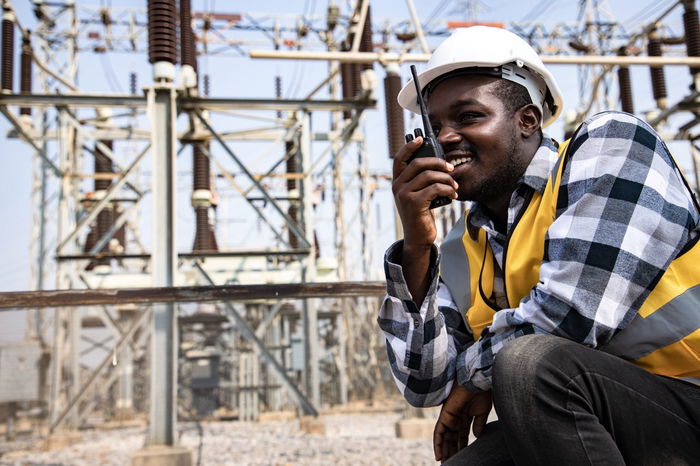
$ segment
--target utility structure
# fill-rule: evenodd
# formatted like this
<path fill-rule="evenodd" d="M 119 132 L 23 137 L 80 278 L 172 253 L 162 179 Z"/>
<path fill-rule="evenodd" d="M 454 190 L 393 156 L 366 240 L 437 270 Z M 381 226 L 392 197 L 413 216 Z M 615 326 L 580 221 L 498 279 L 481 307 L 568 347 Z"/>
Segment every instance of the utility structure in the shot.
<path fill-rule="evenodd" d="M 72 2 L 32 2 L 35 26 L 31 32 L 9 2 L 3 3 L 1 112 L 13 127 L 11 135 L 26 141 L 35 158 L 34 176 L 33 287 L 90 290 L 144 287 L 251 285 L 265 283 L 312 285 L 316 281 L 349 281 L 381 278 L 371 273 L 374 222 L 388 217 L 389 158 L 402 144 L 406 121 L 395 100 L 408 61 L 425 62 L 432 46 L 452 28 L 471 23 L 438 19 L 422 24 L 411 1 L 396 1 L 410 20 L 380 20 L 367 0 L 356 1 L 347 12 L 331 0 L 324 16 L 277 17 L 194 11 L 189 1 L 149 1 L 147 10 L 95 7 Z M 242 419 L 255 419 L 261 410 L 293 407 L 312 415 L 320 406 L 371 397 L 382 390 L 382 342 L 377 340 L 373 315 L 378 299 L 354 294 L 280 300 L 272 293 L 239 301 L 205 300 L 203 295 L 163 303 L 153 294 L 154 304 L 102 302 L 80 308 L 30 309 L 26 338 L 39 341 L 51 355 L 50 390 L 47 394 L 51 430 L 79 427 L 96 408 L 105 415 L 122 416 L 150 410 L 149 445 L 174 445 L 177 414 L 175 392 L 179 360 L 197 412 L 212 411 L 194 370 L 205 359 L 220 369 L 217 402 Z M 615 74 L 626 89 L 625 67 L 688 63 L 696 87 L 679 102 L 660 102 L 650 121 L 659 126 L 675 114 L 692 116 L 670 136 L 697 144 L 698 31 L 694 1 L 683 1 L 630 32 L 600 14 L 601 2 L 584 2 L 580 22 L 502 24 L 531 41 L 548 63 L 576 65 L 587 72 L 575 123 L 597 108 L 616 105 Z M 300 99 L 283 98 L 282 79 L 296 85 L 293 72 L 275 78 L 275 99 L 247 99 L 229 84 L 225 98 L 211 96 L 209 75 L 200 76 L 200 61 L 221 56 L 253 66 L 246 57 L 324 61 L 314 87 Z M 88 94 L 77 86 L 79 56 L 87 50 L 104 58 L 112 52 L 147 53 L 150 62 L 143 92 L 136 87 L 137 75 L 130 69 L 130 94 Z M 363 123 L 383 87 L 388 140 L 371 151 L 387 160 L 384 172 L 371 174 Z M 686 45 L 662 26 L 667 14 L 682 7 Z M 457 203 L 438 212 L 439 228 L 445 233 L 458 215 Z M 22 41 L 20 91 L 12 81 L 16 44 Z M 102 358 L 85 370 L 80 352 L 101 351 Z M 663 56 L 641 54 L 656 35 L 660 38 Z M 193 231 L 184 231 L 176 216 L 192 217 Z M 626 111 L 635 109 L 631 93 L 622 90 Z M 325 216 L 331 218 L 330 234 L 316 227 Z M 231 214 L 255 219 L 244 223 L 226 222 Z M 179 196 L 176 181 L 190 188 L 186 196 Z M 190 168 L 192 173 L 177 177 L 176 167 Z M 228 77 L 216 73 L 210 81 L 216 85 Z M 176 234 L 186 239 L 178 252 Z M 383 72 L 383 86 L 373 74 Z M 320 193 L 331 191 L 325 202 Z"/>

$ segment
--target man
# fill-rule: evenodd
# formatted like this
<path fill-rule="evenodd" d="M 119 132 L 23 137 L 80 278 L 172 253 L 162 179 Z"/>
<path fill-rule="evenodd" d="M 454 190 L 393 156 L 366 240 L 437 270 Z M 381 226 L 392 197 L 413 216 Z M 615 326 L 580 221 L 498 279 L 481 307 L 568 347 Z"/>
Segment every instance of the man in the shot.
<path fill-rule="evenodd" d="M 395 154 L 393 190 L 405 237 L 389 248 L 385 260 L 388 290 L 378 320 L 386 337 L 393 378 L 409 403 L 416 406 L 443 405 L 434 433 L 435 458 L 453 464 L 698 464 L 700 456 L 700 362 L 700 262 L 699 207 L 665 145 L 647 124 L 628 114 L 607 111 L 583 122 L 565 149 L 540 131 L 557 117 L 563 104 L 557 84 L 533 49 L 516 35 L 497 28 L 475 27 L 457 30 L 436 49 L 420 79 L 431 123 L 447 159 L 410 157 L 423 141 L 417 137 Z M 440 196 L 473 202 L 437 251 L 435 222 L 428 205 Z M 413 81 L 398 94 L 403 108 L 418 112 Z M 493 401 L 499 421 L 485 425 Z M 464 449 L 470 426 L 477 440 Z"/>

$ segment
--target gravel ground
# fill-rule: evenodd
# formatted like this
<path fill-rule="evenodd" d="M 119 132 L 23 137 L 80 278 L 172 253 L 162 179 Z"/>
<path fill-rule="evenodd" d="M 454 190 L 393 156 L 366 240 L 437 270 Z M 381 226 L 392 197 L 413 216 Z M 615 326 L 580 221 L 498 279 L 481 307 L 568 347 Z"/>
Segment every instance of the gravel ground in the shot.
<path fill-rule="evenodd" d="M 203 434 L 201 465 L 280 465 L 284 466 L 311 465 L 433 465 L 431 440 L 427 439 L 413 440 L 395 438 L 395 422 L 402 417 L 398 414 L 334 414 L 320 416 L 326 427 L 325 436 L 307 435 L 299 429 L 299 421 L 277 422 L 202 422 Z M 9 453 L 0 458 L 0 465 L 24 466 L 73 465 L 129 465 L 130 455 L 142 447 L 145 435 L 145 429 L 126 428 L 107 431 L 81 431 L 82 441 L 67 448 L 45 452 L 35 451 L 17 451 Z M 198 431 L 194 423 L 180 423 L 180 444 L 194 450 L 193 460 L 196 465 L 199 442 Z"/>

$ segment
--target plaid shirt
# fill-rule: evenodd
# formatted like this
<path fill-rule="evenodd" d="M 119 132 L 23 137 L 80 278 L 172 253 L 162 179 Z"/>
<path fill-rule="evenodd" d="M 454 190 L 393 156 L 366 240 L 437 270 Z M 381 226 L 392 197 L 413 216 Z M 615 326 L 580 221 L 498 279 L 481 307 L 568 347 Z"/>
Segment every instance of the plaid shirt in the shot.
<path fill-rule="evenodd" d="M 470 391 L 490 390 L 494 355 L 508 342 L 524 334 L 543 333 L 561 336 L 594 348 L 607 344 L 615 334 L 628 325 L 664 271 L 685 245 L 698 234 L 699 215 L 663 141 L 648 125 L 632 115 L 616 112 L 604 112 L 585 121 L 572 141 L 560 188 L 556 217 L 545 236 L 545 256 L 541 264 L 539 282 L 516 308 L 505 308 L 496 313 L 492 323 L 475 343 L 463 317 L 466 309 L 459 309 L 446 286 L 438 277 L 439 254 L 434 253 L 431 268 L 431 285 L 420 309 L 413 302 L 402 273 L 402 241 L 393 244 L 384 256 L 388 292 L 380 310 L 378 322 L 386 338 L 390 364 L 397 385 L 409 403 L 415 406 L 432 406 L 440 403 L 448 396 L 454 379 Z M 511 198 L 507 228 L 509 232 L 529 190 L 543 191 L 557 158 L 556 144 L 546 135 Z M 492 221 L 478 203 L 474 203 L 466 221 L 485 230 L 497 263 L 493 300 L 501 303 L 504 296 L 502 282 L 503 250 L 507 236 L 497 231 Z"/>

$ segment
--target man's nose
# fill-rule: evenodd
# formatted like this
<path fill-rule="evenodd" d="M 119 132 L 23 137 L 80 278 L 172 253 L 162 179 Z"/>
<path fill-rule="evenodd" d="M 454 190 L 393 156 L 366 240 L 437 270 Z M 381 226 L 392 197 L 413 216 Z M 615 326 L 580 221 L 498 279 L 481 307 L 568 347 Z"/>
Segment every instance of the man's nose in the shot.
<path fill-rule="evenodd" d="M 443 146 L 444 146 L 458 142 L 461 140 L 461 135 L 456 131 L 450 125 L 446 125 L 441 127 L 437 135 L 438 142 Z"/>

